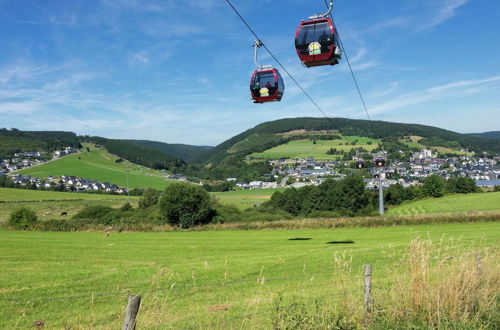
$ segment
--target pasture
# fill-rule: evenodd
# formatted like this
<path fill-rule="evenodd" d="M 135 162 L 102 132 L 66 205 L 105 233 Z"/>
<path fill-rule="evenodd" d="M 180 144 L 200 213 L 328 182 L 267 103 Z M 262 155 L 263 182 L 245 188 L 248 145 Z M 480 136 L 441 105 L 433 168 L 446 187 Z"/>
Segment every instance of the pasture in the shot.
<path fill-rule="evenodd" d="M 500 210 L 500 192 L 495 192 L 493 193 L 479 193 L 462 195 L 462 194 L 449 195 L 441 198 L 429 198 L 412 202 L 409 202 L 397 207 L 391 209 L 386 213 L 389 215 L 412 215 L 427 214 L 450 213 L 496 210 Z"/>
<path fill-rule="evenodd" d="M 58 176 L 67 175 L 96 180 L 100 182 L 110 182 L 121 187 L 127 187 L 127 170 L 128 172 L 128 185 L 130 189 L 150 187 L 163 190 L 169 181 L 160 175 L 166 175 L 166 172 L 155 171 L 142 166 L 136 165 L 124 160 L 121 162 L 114 162 L 119 158 L 103 150 L 96 149 L 85 143 L 81 153 L 68 155 L 41 165 L 15 172 L 21 174 L 30 175 L 34 177 L 45 178 L 48 176 Z M 85 151 L 88 146 L 91 151 Z"/>
<path fill-rule="evenodd" d="M 210 194 L 214 196 L 223 204 L 230 204 L 235 206 L 242 210 L 253 207 L 255 205 L 257 206 L 270 199 L 272 195 L 275 191 L 279 191 L 284 190 L 279 188 L 277 189 L 262 189 L 244 190 L 240 190 L 225 192 L 215 192 Z"/>
<path fill-rule="evenodd" d="M 27 207 L 35 211 L 40 219 L 44 220 L 44 214 L 51 213 L 47 218 L 59 218 L 62 212 L 67 212 L 69 218 L 86 206 L 93 205 L 102 205 L 114 207 L 118 207 L 124 204 L 127 200 L 127 196 L 95 194 L 61 192 L 30 190 L 22 189 L 0 188 L 0 223 L 6 222 L 13 211 L 21 207 Z M 132 196 L 130 197 L 132 205 L 136 205 L 138 197 Z"/>
<path fill-rule="evenodd" d="M 280 295 L 286 299 L 305 299 L 313 303 L 347 303 L 351 296 L 356 302 L 362 301 L 363 290 L 362 264 L 373 264 L 374 295 L 382 294 L 395 273 L 406 268 L 404 255 L 411 240 L 419 236 L 441 242 L 433 248 L 430 263 L 440 264 L 445 257 L 470 253 L 478 249 L 491 249 L 497 245 L 500 229 L 497 223 L 460 224 L 317 230 L 171 232 L 167 233 L 113 233 L 107 238 L 101 233 L 69 233 L 0 231 L 0 266 L 2 273 L 0 280 L 0 328 L 29 328 L 36 320 L 44 320 L 46 328 L 119 328 L 122 324 L 128 293 L 141 294 L 143 299 L 138 320 L 140 328 L 271 328 L 276 299 Z M 362 305 L 356 303 L 352 309 L 362 309 Z M 489 259 L 485 257 L 483 261 L 487 265 Z"/>
<path fill-rule="evenodd" d="M 317 160 L 331 160 L 338 159 L 340 155 L 328 155 L 327 152 L 332 148 L 337 149 L 337 151 L 343 150 L 344 152 L 348 152 L 354 148 L 363 148 L 370 151 L 378 147 L 378 140 L 365 137 L 353 136 L 343 136 L 342 139 L 336 140 L 316 140 L 315 145 L 311 139 L 289 141 L 291 142 L 274 147 L 263 152 L 250 154 L 250 156 L 255 158 L 272 159 L 287 158 L 289 159 L 313 157 Z M 357 144 L 352 145 L 353 141 Z"/>

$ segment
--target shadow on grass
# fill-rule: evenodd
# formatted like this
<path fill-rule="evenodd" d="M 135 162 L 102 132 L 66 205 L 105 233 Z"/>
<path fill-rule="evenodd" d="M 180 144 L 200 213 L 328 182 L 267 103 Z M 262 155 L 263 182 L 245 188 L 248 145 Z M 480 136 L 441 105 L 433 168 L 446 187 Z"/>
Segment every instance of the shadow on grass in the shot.
<path fill-rule="evenodd" d="M 312 238 L 291 238 L 287 240 L 291 241 L 301 241 L 312 240 Z"/>
<path fill-rule="evenodd" d="M 345 240 L 343 241 L 332 241 L 326 243 L 328 244 L 354 244 L 354 241 L 350 240 Z"/>

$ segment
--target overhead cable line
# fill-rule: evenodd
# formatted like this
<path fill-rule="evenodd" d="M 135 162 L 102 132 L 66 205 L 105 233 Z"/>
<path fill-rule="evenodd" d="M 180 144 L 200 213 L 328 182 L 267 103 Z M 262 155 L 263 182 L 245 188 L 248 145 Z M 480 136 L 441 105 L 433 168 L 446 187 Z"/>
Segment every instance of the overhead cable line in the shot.
<path fill-rule="evenodd" d="M 277 58 L 270 50 L 257 34 L 251 27 L 234 6 L 230 0 L 225 0 L 248 29 L 262 45 L 264 48 L 270 55 L 286 73 L 304 94 L 325 118 L 331 119 L 310 95 L 298 82 L 292 75 Z"/>
<path fill-rule="evenodd" d="M 352 77 L 365 112 L 369 121 L 373 132 L 374 132 L 374 128 L 373 125 L 367 106 L 355 75 L 350 62 L 346 51 L 337 28 L 335 24 L 335 22 L 331 13 L 329 15 L 336 32 L 342 51 L 344 55 L 350 71 Z M 329 6 L 327 2 L 327 0 L 324 0 L 326 6 L 329 8 Z"/>

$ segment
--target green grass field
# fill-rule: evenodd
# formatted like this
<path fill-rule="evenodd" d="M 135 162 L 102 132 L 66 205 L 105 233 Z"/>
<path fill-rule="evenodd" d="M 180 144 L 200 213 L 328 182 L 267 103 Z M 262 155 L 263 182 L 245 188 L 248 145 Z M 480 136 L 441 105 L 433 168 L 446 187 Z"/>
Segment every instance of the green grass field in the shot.
<path fill-rule="evenodd" d="M 328 155 L 327 152 L 332 148 L 348 152 L 353 148 L 363 148 L 370 151 L 378 147 L 378 140 L 365 137 L 353 136 L 345 136 L 340 140 L 317 140 L 315 145 L 312 140 L 301 140 L 291 141 L 285 144 L 272 148 L 260 153 L 254 153 L 250 155 L 251 157 L 267 159 L 292 158 L 302 158 L 313 157 L 317 160 L 333 159 L 337 159 L 339 155 Z M 356 145 L 350 145 L 350 143 L 357 140 L 358 141 Z M 368 145 L 368 141 L 373 144 Z"/>
<path fill-rule="evenodd" d="M 286 297 L 304 297 L 309 300 L 336 302 L 342 301 L 342 292 L 336 282 L 338 274 L 347 272 L 350 276 L 344 284 L 352 294 L 362 300 L 362 265 L 368 263 L 373 265 L 374 295 L 382 294 L 388 275 L 405 266 L 401 259 L 410 241 L 417 236 L 428 237 L 436 241 L 442 240 L 449 249 L 434 256 L 437 263 L 441 257 L 452 255 L 471 247 L 495 247 L 500 233 L 498 223 L 475 223 L 405 227 L 339 229 L 335 230 L 221 231 L 209 232 L 135 233 L 113 233 L 107 238 L 101 233 L 65 233 L 0 231 L 0 327 L 7 329 L 32 327 L 33 321 L 44 320 L 47 329 L 71 328 L 76 329 L 100 328 L 115 329 L 122 325 L 128 293 L 142 294 L 142 302 L 138 320 L 138 328 L 271 328 L 273 301 L 279 293 Z M 36 300 L 52 296 L 53 300 Z M 76 298 L 58 299 L 70 296 Z"/>
<path fill-rule="evenodd" d="M 241 190 L 226 192 L 221 192 L 211 193 L 211 195 L 216 196 L 222 204 L 231 204 L 243 210 L 257 205 L 257 206 L 266 201 L 269 200 L 274 192 L 284 190 L 282 189 L 256 189 L 254 190 Z"/>
<path fill-rule="evenodd" d="M 17 173 L 29 175 L 36 177 L 44 178 L 51 175 L 56 176 L 69 175 L 106 182 L 110 182 L 123 187 L 127 187 L 127 176 L 126 172 L 128 169 L 128 184 L 130 188 L 145 188 L 150 187 L 158 189 L 163 189 L 170 182 L 160 176 L 161 172 L 153 170 L 125 161 L 119 163 L 115 163 L 117 157 L 108 153 L 104 150 L 98 150 L 92 147 L 90 152 L 84 151 L 80 153 L 66 156 L 39 166 L 18 171 Z M 85 144 L 83 150 L 89 145 Z"/>
<path fill-rule="evenodd" d="M 496 210 L 500 210 L 500 192 L 494 193 L 483 193 L 462 195 L 460 194 L 447 196 L 440 198 L 431 198 L 408 203 L 389 210 L 387 215 L 413 215 L 424 214 L 445 213 L 462 212 Z"/>
<path fill-rule="evenodd" d="M 0 201 L 18 201 L 18 203 L 0 203 L 0 223 L 7 221 L 11 213 L 15 210 L 22 207 L 27 207 L 35 211 L 40 219 L 49 218 L 59 218 L 62 212 L 67 212 L 68 216 L 72 216 L 86 206 L 91 205 L 104 205 L 114 207 L 118 207 L 124 204 L 127 200 L 127 196 L 77 193 L 45 191 L 18 189 L 0 188 Z M 133 205 L 137 204 L 138 197 L 131 196 L 131 200 Z M 52 216 L 44 217 L 45 212 L 52 212 Z"/>

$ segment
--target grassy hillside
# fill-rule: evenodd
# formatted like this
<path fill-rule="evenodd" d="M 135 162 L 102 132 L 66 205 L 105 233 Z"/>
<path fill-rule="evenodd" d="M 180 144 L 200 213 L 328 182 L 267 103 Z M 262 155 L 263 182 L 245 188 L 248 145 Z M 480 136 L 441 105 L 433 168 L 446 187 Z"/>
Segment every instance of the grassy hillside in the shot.
<path fill-rule="evenodd" d="M 388 215 L 407 215 L 428 214 L 439 213 L 462 212 L 492 210 L 500 210 L 500 192 L 494 193 L 485 193 L 461 195 L 461 194 L 446 196 L 442 198 L 431 198 L 408 203 L 392 209 L 387 212 Z"/>
<path fill-rule="evenodd" d="M 181 159 L 187 162 L 191 162 L 193 161 L 207 151 L 213 147 L 206 146 L 199 146 L 180 144 L 170 144 L 162 142 L 153 141 L 145 140 L 125 140 L 123 141 L 156 150 L 161 152 Z"/>
<path fill-rule="evenodd" d="M 50 175 L 57 176 L 70 175 L 97 180 L 101 182 L 109 182 L 123 187 L 127 187 L 127 176 L 126 171 L 128 171 L 128 184 L 129 188 L 144 188 L 151 187 L 159 189 L 163 189 L 168 183 L 166 179 L 160 176 L 161 172 L 153 170 L 125 161 L 118 163 L 114 162 L 119 158 L 103 150 L 91 149 L 88 153 L 86 150 L 86 144 L 83 152 L 63 157 L 36 167 L 25 169 L 15 173 L 30 175 L 36 177 L 44 178 Z"/>
<path fill-rule="evenodd" d="M 100 137 L 87 137 L 86 140 L 104 147 L 111 153 L 129 161 L 135 164 L 141 165 L 146 167 L 160 170 L 165 169 L 175 171 L 185 166 L 185 164 L 181 159 L 148 147 L 128 142 L 124 140 L 108 139 Z"/>
<path fill-rule="evenodd" d="M 364 137 L 352 136 L 346 136 L 341 139 L 335 140 L 313 140 L 309 139 L 301 140 L 295 140 L 272 148 L 260 153 L 254 153 L 250 155 L 251 157 L 268 159 L 291 158 L 302 158 L 313 157 L 317 160 L 330 159 L 338 159 L 339 155 L 330 155 L 326 153 L 332 148 L 346 152 L 348 152 L 354 148 L 363 148 L 370 151 L 378 147 L 379 140 L 377 140 Z M 357 141 L 355 146 L 350 144 L 355 141 Z"/>
<path fill-rule="evenodd" d="M 498 256 L 484 254 L 485 249 L 496 247 L 500 231 L 498 223 L 475 223 L 402 227 L 310 230 L 240 231 L 149 233 L 113 233 L 107 238 L 101 233 L 65 233 L 0 231 L 0 269 L 2 269 L 0 299 L 21 299 L 17 301 L 0 300 L 0 318 L 5 329 L 30 328 L 35 320 L 45 320 L 45 328 L 92 328 L 115 329 L 122 325 L 128 293 L 141 293 L 142 299 L 138 320 L 138 328 L 210 328 L 225 329 L 234 328 L 263 329 L 271 328 L 275 316 L 279 293 L 286 299 L 285 305 L 305 299 L 311 304 L 311 310 L 315 310 L 314 304 L 326 305 L 333 310 L 337 304 L 343 304 L 362 314 L 363 264 L 373 264 L 374 298 L 379 306 L 382 302 L 381 298 L 392 284 L 404 285 L 405 280 L 396 281 L 395 275 L 404 275 L 408 266 L 406 255 L 410 241 L 419 236 L 432 239 L 436 242 L 430 250 L 429 264 L 438 263 L 441 270 L 459 258 L 441 261 L 444 256 L 471 256 L 470 263 L 475 266 L 474 252 L 481 251 L 483 258 L 484 271 L 498 260 Z M 44 301 L 40 298 L 66 296 L 84 296 L 79 298 Z M 412 271 L 420 271 L 421 263 L 410 264 Z"/>
<path fill-rule="evenodd" d="M 436 146 L 448 147 L 454 145 L 478 152 L 488 151 L 500 154 L 500 144 L 496 141 L 479 137 L 457 133 L 435 127 L 413 124 L 406 124 L 377 121 L 371 122 L 364 120 L 353 120 L 341 118 L 328 119 L 324 118 L 290 118 L 267 122 L 239 134 L 211 149 L 199 157 L 199 161 L 216 163 L 221 162 L 228 158 L 241 157 L 257 152 L 259 153 L 298 138 L 290 137 L 279 133 L 302 130 L 307 134 L 308 131 L 326 131 L 337 132 L 346 136 L 363 136 L 377 139 L 391 137 L 418 136 L 426 139 L 426 143 Z"/>
<path fill-rule="evenodd" d="M 114 207 L 121 207 L 127 200 L 127 196 L 109 195 L 61 192 L 45 191 L 18 189 L 0 188 L 0 224 L 8 221 L 10 214 L 15 210 L 21 207 L 27 207 L 36 212 L 40 220 L 48 218 L 61 218 L 60 214 L 65 211 L 68 217 L 72 216 L 86 206 L 93 205 L 104 205 Z M 132 205 L 136 205 L 139 197 L 130 196 Z M 52 212 L 50 216 L 43 216 L 47 212 Z"/>

